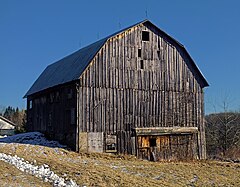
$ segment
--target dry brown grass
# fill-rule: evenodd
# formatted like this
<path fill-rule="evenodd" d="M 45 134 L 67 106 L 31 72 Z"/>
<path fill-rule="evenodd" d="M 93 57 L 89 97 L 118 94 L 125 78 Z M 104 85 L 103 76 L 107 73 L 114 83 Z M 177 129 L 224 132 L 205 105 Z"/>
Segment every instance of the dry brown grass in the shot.
<path fill-rule="evenodd" d="M 1 187 L 20 186 L 33 187 L 31 186 L 40 187 L 45 187 L 52 186 L 48 183 L 46 183 L 39 179 L 35 177 L 22 172 L 16 169 L 15 167 L 8 164 L 2 161 L 0 161 L 0 166 L 1 170 L 0 175 L 0 185 Z"/>
<path fill-rule="evenodd" d="M 53 171 L 64 178 L 68 177 L 76 181 L 79 185 L 96 186 L 158 186 L 216 186 L 240 186 L 240 164 L 212 161 L 179 162 L 159 162 L 157 163 L 139 160 L 132 156 L 126 156 L 122 155 L 118 156 L 106 154 L 94 154 L 80 153 L 80 154 L 62 149 L 39 146 L 15 144 L 7 144 L 0 147 L 0 151 L 9 154 L 15 154 L 31 162 L 36 161 L 38 165 L 45 163 L 49 165 Z"/>

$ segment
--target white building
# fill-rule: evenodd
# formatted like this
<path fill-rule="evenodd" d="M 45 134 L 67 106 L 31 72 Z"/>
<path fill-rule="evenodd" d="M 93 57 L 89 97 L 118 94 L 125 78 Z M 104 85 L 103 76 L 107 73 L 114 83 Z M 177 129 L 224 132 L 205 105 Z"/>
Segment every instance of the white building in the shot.
<path fill-rule="evenodd" d="M 15 124 L 2 116 L 0 116 L 0 136 L 4 136 L 5 135 L 10 136 L 8 135 L 13 135 L 15 130 Z"/>

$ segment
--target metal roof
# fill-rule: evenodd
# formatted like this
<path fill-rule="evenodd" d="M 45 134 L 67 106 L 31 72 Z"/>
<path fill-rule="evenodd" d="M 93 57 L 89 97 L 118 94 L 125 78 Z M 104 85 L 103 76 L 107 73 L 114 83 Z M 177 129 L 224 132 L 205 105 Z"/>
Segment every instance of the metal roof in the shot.
<path fill-rule="evenodd" d="M 29 90 L 24 97 L 26 97 L 37 92 L 41 91 L 54 86 L 77 80 L 90 62 L 94 57 L 95 55 L 103 45 L 106 41 L 106 39 L 101 40 L 81 49 L 66 57 L 48 66 L 39 77 L 32 86 Z"/>
<path fill-rule="evenodd" d="M 167 37 L 171 39 L 174 43 L 184 50 L 190 58 L 192 64 L 194 68 L 200 76 L 203 81 L 203 86 L 209 86 L 206 80 L 203 76 L 190 56 L 187 52 L 183 45 L 170 36 L 166 33 L 160 29 L 148 20 L 145 20 L 140 22 L 119 31 L 100 40 L 81 49 L 58 61 L 48 66 L 34 83 L 25 95 L 24 98 L 35 93 L 42 91 L 49 88 L 79 79 L 79 78 L 85 69 L 105 43 L 109 39 L 127 30 L 140 24 L 147 23 L 151 24 L 155 27 L 163 34 Z"/>
<path fill-rule="evenodd" d="M 7 122 L 6 123 L 15 127 L 17 125 L 15 124 L 11 121 L 0 115 L 0 120 Z M 2 129 L 4 125 L 4 123 L 3 125 L 0 121 L 0 129 Z"/>

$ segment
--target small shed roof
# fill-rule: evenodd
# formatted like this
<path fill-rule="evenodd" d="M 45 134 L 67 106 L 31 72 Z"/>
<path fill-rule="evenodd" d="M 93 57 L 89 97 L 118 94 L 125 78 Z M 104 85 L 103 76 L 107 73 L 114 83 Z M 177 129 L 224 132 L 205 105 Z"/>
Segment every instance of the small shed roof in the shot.
<path fill-rule="evenodd" d="M 79 79 L 79 78 L 85 69 L 105 43 L 111 38 L 131 28 L 144 23 L 148 23 L 156 27 L 159 31 L 182 49 L 190 59 L 191 64 L 192 66 L 200 77 L 203 83 L 202 87 L 209 86 L 206 80 L 192 59 L 182 44 L 177 41 L 166 33 L 157 27 L 148 20 L 144 20 L 131 26 L 121 30 L 113 34 L 98 41 L 83 48 L 56 62 L 48 66 L 34 83 L 25 95 L 24 98 L 35 93 L 42 91 L 49 88 L 69 82 Z"/>
<path fill-rule="evenodd" d="M 16 125 L 11 121 L 2 116 L 0 116 L 0 129 L 14 129 Z"/>
<path fill-rule="evenodd" d="M 151 127 L 147 128 L 145 127 L 143 128 L 135 128 L 136 134 L 137 136 L 154 135 L 161 135 L 184 134 L 190 134 L 197 133 L 198 131 L 198 127 Z"/>

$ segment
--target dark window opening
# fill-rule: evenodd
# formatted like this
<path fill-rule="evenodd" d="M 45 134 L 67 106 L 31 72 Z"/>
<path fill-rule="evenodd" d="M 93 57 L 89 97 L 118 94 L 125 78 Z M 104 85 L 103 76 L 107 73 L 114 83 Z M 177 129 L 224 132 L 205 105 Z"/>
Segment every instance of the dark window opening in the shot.
<path fill-rule="evenodd" d="M 141 57 L 142 56 L 141 51 L 141 49 L 138 49 L 138 57 Z"/>
<path fill-rule="evenodd" d="M 33 105 L 33 103 L 31 99 L 29 102 L 29 109 L 32 109 Z"/>
<path fill-rule="evenodd" d="M 149 41 L 149 32 L 147 31 L 142 31 L 142 41 Z"/>
<path fill-rule="evenodd" d="M 110 144 L 108 144 L 106 148 L 108 150 L 116 150 L 116 144 L 114 143 Z"/>
<path fill-rule="evenodd" d="M 140 60 L 140 69 L 144 69 L 144 65 L 143 60 Z"/>
<path fill-rule="evenodd" d="M 160 59 L 160 50 L 158 50 L 157 53 L 158 59 Z"/>
<path fill-rule="evenodd" d="M 156 138 L 150 138 L 149 141 L 150 143 L 150 147 L 156 147 Z"/>

